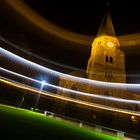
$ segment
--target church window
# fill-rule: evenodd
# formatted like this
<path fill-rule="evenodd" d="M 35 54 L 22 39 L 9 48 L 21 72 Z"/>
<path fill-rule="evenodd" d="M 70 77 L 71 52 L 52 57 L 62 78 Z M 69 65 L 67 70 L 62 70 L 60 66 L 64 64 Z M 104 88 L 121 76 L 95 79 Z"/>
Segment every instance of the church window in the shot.
<path fill-rule="evenodd" d="M 106 55 L 106 60 L 104 61 L 111 63 L 113 63 L 113 58 Z"/>
<path fill-rule="evenodd" d="M 106 56 L 106 62 L 108 62 L 108 56 Z"/>
<path fill-rule="evenodd" d="M 105 77 L 109 78 L 113 78 L 113 77 L 112 73 L 106 72 L 105 73 Z"/>
<path fill-rule="evenodd" d="M 113 59 L 114 58 L 110 57 L 110 63 L 113 63 Z"/>

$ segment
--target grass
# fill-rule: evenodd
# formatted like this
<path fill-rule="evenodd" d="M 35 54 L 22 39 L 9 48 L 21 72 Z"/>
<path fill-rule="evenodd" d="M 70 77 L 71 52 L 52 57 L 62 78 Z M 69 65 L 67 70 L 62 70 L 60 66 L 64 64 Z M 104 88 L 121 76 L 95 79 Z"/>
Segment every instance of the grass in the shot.
<path fill-rule="evenodd" d="M 77 125 L 63 120 L 59 120 L 45 116 L 45 115 L 28 110 L 16 108 L 14 107 L 3 105 L 0 104 L 0 133 L 1 137 L 4 136 L 5 138 L 10 136 L 11 138 L 18 139 L 30 139 L 28 138 L 35 139 L 41 139 L 41 138 L 49 140 L 63 140 L 61 139 L 69 140 L 67 139 L 76 140 L 122 140 L 119 138 L 100 133 L 94 131 L 86 128 L 81 128 L 77 126 Z"/>

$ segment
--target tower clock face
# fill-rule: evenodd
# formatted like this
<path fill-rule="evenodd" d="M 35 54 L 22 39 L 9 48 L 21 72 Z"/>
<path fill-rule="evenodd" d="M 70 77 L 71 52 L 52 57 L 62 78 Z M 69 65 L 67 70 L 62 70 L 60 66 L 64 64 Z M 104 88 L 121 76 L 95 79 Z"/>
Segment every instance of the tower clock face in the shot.
<path fill-rule="evenodd" d="M 110 47 L 114 47 L 114 44 L 112 42 L 108 42 L 107 45 Z"/>

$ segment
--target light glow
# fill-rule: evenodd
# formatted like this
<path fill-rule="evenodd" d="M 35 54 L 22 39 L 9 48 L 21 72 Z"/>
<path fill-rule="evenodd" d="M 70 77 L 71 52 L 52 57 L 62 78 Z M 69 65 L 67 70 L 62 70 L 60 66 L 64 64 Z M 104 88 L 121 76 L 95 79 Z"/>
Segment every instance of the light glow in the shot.
<path fill-rule="evenodd" d="M 108 42 L 107 44 L 109 47 L 113 47 L 114 46 L 112 42 Z"/>
<path fill-rule="evenodd" d="M 46 83 L 46 81 L 44 79 L 41 83 L 41 87 L 43 87 Z"/>
<path fill-rule="evenodd" d="M 87 102 L 79 100 L 72 99 L 67 97 L 64 97 L 59 95 L 53 94 L 48 92 L 40 91 L 38 89 L 25 85 L 19 83 L 15 81 L 5 78 L 3 79 L 1 76 L 0 78 L 0 82 L 13 86 L 17 88 L 19 88 L 25 90 L 30 91 L 34 93 L 37 93 L 42 94 L 42 95 L 51 97 L 56 98 L 61 100 L 70 102 L 78 104 L 87 106 L 96 108 L 105 110 L 109 111 L 122 113 L 125 114 L 139 116 L 140 118 L 140 112 L 128 110 L 115 108 L 114 107 L 110 107 L 103 105 L 92 103 Z"/>
<path fill-rule="evenodd" d="M 47 83 L 45 82 L 47 81 L 41 81 L 31 78 L 15 72 L 13 72 L 9 70 L 5 69 L 1 67 L 0 66 L 0 70 L 6 72 L 15 76 L 19 76 L 18 77 L 26 79 L 37 83 L 41 84 L 41 90 L 44 86 L 48 85 L 47 86 L 57 89 L 65 91 L 65 95 L 67 91 L 68 92 L 73 92 L 73 94 L 77 94 L 85 96 L 93 97 L 99 99 L 109 100 L 117 102 L 121 102 L 135 104 L 140 104 L 140 101 L 136 100 L 131 100 L 119 98 L 112 97 L 101 95 L 91 94 L 83 92 L 77 91 L 70 89 L 65 88 L 58 86 Z M 2 76 L 1 77 L 2 79 Z"/>

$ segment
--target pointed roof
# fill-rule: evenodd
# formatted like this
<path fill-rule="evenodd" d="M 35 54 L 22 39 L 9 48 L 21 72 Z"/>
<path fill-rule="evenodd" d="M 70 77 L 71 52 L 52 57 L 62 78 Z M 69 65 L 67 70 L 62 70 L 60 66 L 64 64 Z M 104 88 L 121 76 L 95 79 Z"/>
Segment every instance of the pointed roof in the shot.
<path fill-rule="evenodd" d="M 111 17 L 108 9 L 104 17 L 98 32 L 97 36 L 104 35 L 115 36 L 114 28 L 112 22 Z"/>

